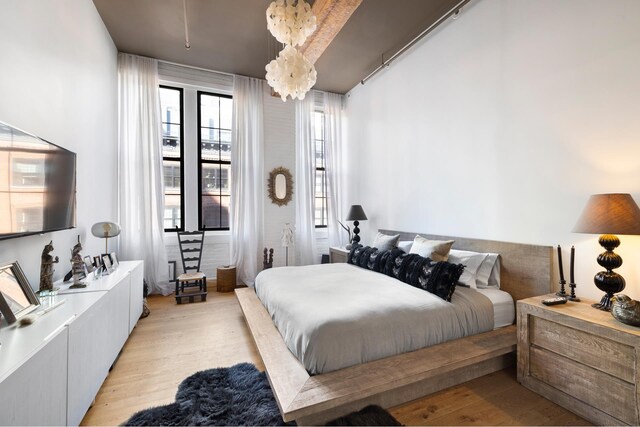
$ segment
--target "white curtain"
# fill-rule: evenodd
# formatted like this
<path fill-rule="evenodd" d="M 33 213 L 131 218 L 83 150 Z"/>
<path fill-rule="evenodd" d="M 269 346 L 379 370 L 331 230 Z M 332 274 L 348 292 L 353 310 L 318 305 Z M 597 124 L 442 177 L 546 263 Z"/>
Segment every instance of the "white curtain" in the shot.
<path fill-rule="evenodd" d="M 120 53 L 118 57 L 118 124 L 119 222 L 121 227 L 120 244 L 121 258 L 127 260 L 144 260 L 144 276 L 151 292 L 167 295 L 172 291 L 169 281 L 167 257 L 163 237 L 164 232 L 163 219 L 164 202 L 163 189 L 163 171 L 162 166 L 159 85 L 156 60 Z"/>
<path fill-rule="evenodd" d="M 298 265 L 306 265 L 318 263 L 315 232 L 315 156 L 313 119 L 314 107 L 314 99 L 313 92 L 307 94 L 304 100 L 296 101 L 295 109 L 296 165 L 296 181 L 294 185 L 295 193 L 296 219 L 295 233 Z"/>
<path fill-rule="evenodd" d="M 324 99 L 325 127 L 325 158 L 327 182 L 328 212 L 328 233 L 329 245 L 341 247 L 346 243 L 346 232 L 340 225 L 338 221 L 343 219 L 342 184 L 342 168 L 343 162 L 342 155 L 343 151 L 342 138 L 342 105 L 343 97 L 337 94 L 324 92 Z"/>
<path fill-rule="evenodd" d="M 266 182 L 263 171 L 263 80 L 235 76 L 233 96 L 233 121 L 232 141 L 230 225 L 231 237 L 231 261 L 236 267 L 239 279 L 247 285 L 252 287 L 259 268 L 260 253 L 263 243 L 263 201 Z"/>

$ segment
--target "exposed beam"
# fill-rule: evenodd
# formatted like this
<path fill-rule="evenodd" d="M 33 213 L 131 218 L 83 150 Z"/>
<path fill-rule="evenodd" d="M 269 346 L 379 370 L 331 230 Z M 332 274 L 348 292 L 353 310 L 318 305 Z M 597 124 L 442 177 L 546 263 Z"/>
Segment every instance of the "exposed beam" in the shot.
<path fill-rule="evenodd" d="M 361 4 L 362 0 L 315 0 L 311 9 L 316 17 L 317 27 L 315 31 L 306 41 L 299 51 L 312 63 L 315 63 L 327 47 L 342 28 L 357 8 Z"/>

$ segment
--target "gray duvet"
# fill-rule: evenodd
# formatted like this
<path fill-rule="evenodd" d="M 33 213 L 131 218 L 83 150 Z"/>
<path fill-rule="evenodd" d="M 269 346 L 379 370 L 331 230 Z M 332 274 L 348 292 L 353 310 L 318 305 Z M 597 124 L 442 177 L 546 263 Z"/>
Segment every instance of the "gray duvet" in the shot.
<path fill-rule="evenodd" d="M 294 267 L 284 267 L 265 270 L 258 275 L 255 283 L 256 293 L 269 313 L 289 349 L 302 363 L 310 374 L 319 374 L 415 350 L 459 338 L 492 330 L 494 326 L 493 307 L 490 300 L 475 290 L 458 286 L 450 303 L 428 292 L 411 286 L 391 277 L 344 263 Z"/>

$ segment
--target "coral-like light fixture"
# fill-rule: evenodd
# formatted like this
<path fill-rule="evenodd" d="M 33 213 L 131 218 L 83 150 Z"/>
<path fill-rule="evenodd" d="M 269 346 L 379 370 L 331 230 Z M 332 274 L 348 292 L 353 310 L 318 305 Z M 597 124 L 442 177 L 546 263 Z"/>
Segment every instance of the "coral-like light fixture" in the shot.
<path fill-rule="evenodd" d="M 316 82 L 317 75 L 314 65 L 301 53 L 295 47 L 304 43 L 307 38 L 316 28 L 316 18 L 313 14 L 310 5 L 303 0 L 275 0 L 269 6 L 266 13 L 268 29 L 275 38 L 284 45 L 283 50 L 265 68 L 267 72 L 266 77 L 268 83 L 281 97 L 284 102 L 289 95 L 293 99 L 304 99 L 305 95 Z"/>
<path fill-rule="evenodd" d="M 297 98 L 303 100 L 306 94 L 316 82 L 317 74 L 314 66 L 299 52 L 291 46 L 287 45 L 278 55 L 276 59 L 271 61 L 265 68 L 267 72 L 266 79 L 268 83 L 281 97 L 284 102 L 289 95 L 293 99 Z"/>
<path fill-rule="evenodd" d="M 305 42 L 306 38 L 314 32 L 316 28 L 316 18 L 312 12 L 310 5 L 303 0 L 276 0 L 271 3 L 266 12 L 267 24 L 269 30 L 274 37 L 281 43 L 293 46 L 300 46 Z"/>

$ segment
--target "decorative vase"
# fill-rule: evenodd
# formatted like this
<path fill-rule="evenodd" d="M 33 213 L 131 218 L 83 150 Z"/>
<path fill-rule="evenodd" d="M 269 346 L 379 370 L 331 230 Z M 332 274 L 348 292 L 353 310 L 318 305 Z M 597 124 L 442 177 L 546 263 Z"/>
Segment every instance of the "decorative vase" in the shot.
<path fill-rule="evenodd" d="M 632 299 L 624 294 L 618 294 L 611 298 L 612 305 L 611 308 L 611 313 L 614 318 L 622 323 L 634 326 L 640 326 L 640 302 Z"/>

